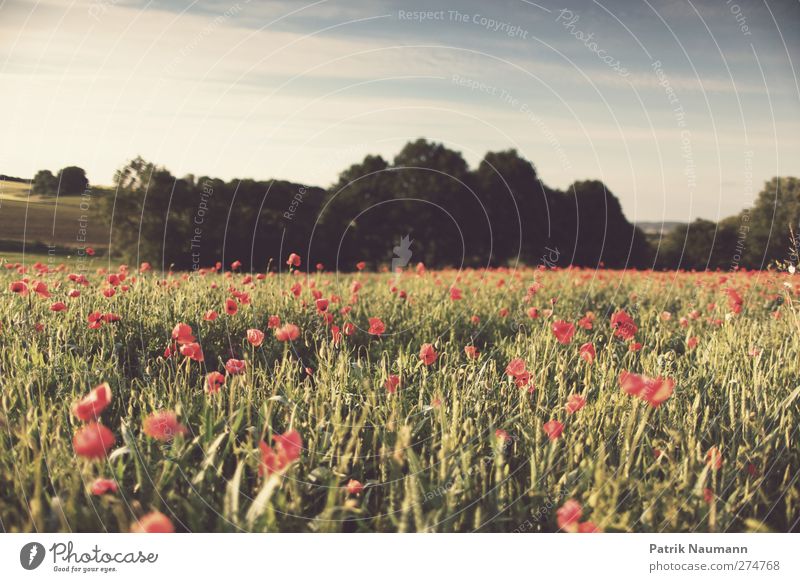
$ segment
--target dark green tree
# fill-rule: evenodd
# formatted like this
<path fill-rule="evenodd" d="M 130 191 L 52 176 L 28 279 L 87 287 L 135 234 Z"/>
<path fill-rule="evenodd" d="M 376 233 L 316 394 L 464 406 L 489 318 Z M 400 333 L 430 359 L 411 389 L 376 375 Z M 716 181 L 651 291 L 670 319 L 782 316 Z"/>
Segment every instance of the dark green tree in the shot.
<path fill-rule="evenodd" d="M 746 259 L 749 266 L 755 268 L 764 268 L 774 261 L 787 259 L 792 245 L 791 232 L 796 238 L 800 224 L 800 179 L 792 177 L 775 177 L 766 183 L 763 190 L 759 194 L 750 215 L 749 225 L 750 229 L 746 242 Z"/>
<path fill-rule="evenodd" d="M 64 195 L 75 195 L 80 194 L 87 190 L 89 183 L 84 169 L 76 166 L 69 166 L 60 170 L 57 177 L 58 181 L 58 193 Z"/>
<path fill-rule="evenodd" d="M 41 194 L 46 195 L 55 194 L 58 188 L 58 178 L 49 170 L 44 169 L 37 172 L 33 179 L 32 186 L 33 192 L 36 194 Z"/>

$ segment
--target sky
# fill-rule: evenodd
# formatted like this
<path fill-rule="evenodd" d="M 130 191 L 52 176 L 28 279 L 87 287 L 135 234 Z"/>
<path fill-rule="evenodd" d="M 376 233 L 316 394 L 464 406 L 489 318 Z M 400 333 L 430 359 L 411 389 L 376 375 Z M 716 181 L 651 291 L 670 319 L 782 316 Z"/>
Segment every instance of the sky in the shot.
<path fill-rule="evenodd" d="M 800 2 L 704 0 L 541 0 L 356 1 L 352 0 L 280 1 L 0 0 L 0 173 L 30 178 L 38 169 L 80 165 L 94 184 L 111 184 L 114 171 L 139 154 L 181 176 L 189 173 L 225 178 L 285 179 L 321 186 L 330 185 L 344 168 L 376 152 L 391 160 L 406 142 L 424 136 L 461 152 L 473 168 L 487 152 L 514 148 L 534 164 L 541 179 L 551 187 L 566 189 L 574 180 L 601 179 L 620 200 L 631 221 L 718 220 L 750 205 L 766 180 L 777 175 L 800 175 Z"/>

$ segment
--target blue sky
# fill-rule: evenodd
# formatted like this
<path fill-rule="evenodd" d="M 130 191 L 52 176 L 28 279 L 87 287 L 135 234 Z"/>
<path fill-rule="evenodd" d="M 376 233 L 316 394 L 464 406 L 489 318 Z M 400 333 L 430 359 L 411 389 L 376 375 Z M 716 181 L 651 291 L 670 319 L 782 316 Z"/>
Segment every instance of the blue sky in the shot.
<path fill-rule="evenodd" d="M 293 1 L 133 2 L 113 0 L 28 2 L 0 0 L 0 121 L 8 138 L 0 143 L 0 172 L 28 177 L 39 169 L 75 164 L 85 167 L 94 183 L 108 184 L 115 169 L 139 154 L 179 174 L 208 174 L 223 177 L 281 178 L 328 186 L 341 170 L 372 152 L 392 158 L 405 142 L 423 136 L 457 148 L 474 167 L 487 151 L 514 147 L 534 163 L 546 184 L 564 189 L 575 179 L 601 178 L 620 199 L 631 220 L 684 220 L 725 217 L 748 205 L 770 176 L 800 174 L 800 6 L 799 2 L 690 1 L 529 1 L 524 0 L 417 2 Z"/>

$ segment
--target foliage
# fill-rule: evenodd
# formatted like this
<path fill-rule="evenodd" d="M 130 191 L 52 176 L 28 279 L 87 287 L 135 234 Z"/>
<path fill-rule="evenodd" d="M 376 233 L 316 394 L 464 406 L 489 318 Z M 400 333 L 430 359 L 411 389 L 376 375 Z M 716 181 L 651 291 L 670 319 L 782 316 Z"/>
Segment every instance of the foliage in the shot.
<path fill-rule="evenodd" d="M 532 165 L 513 150 L 489 153 L 473 172 L 460 154 L 441 145 L 421 139 L 407 144 L 390 163 L 379 156 L 367 156 L 362 163 L 347 168 L 327 191 L 281 181 L 234 180 L 227 182 L 206 177 L 181 179 L 143 159 L 135 159 L 118 173 L 115 196 L 102 199 L 98 214 L 111 223 L 114 236 L 111 251 L 135 261 L 145 260 L 185 270 L 236 256 L 247 268 L 261 269 L 290 247 L 312 264 L 319 262 L 341 269 L 363 259 L 372 269 L 391 264 L 393 247 L 406 235 L 413 243 L 414 256 L 432 266 L 493 266 L 543 263 L 543 256 L 559 265 L 647 266 L 651 253 L 642 233 L 627 221 L 616 198 L 600 181 L 577 182 L 566 193 L 548 188 L 539 180 Z"/>

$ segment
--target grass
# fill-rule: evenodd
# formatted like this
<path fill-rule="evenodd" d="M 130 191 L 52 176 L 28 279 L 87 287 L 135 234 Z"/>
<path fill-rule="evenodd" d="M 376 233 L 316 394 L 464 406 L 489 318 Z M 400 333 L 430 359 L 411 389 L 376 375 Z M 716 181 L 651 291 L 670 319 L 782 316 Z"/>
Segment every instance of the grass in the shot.
<path fill-rule="evenodd" d="M 27 273 L 28 278 L 46 281 L 54 297 L 11 294 L 9 284 L 22 276 L 13 269 L 1 269 L 0 333 L 0 514 L 4 531 L 128 531 L 142 515 L 159 510 L 181 531 L 557 531 L 557 510 L 572 498 L 581 504 L 584 518 L 606 531 L 796 531 L 800 505 L 799 472 L 800 327 L 796 311 L 797 283 L 787 275 L 524 270 L 409 272 L 394 281 L 389 274 L 283 274 L 251 279 L 210 273 L 172 276 L 130 273 L 112 297 L 105 297 L 106 273 L 91 273 L 78 298 L 65 296 L 75 286 L 63 272 Z M 84 424 L 71 414 L 71 405 L 104 380 L 110 384 L 114 398 L 100 418 L 117 438 L 107 457 L 92 461 L 75 455 L 71 437 Z M 675 380 L 675 392 L 657 409 L 621 391 L 617 377 L 625 370 Z M 259 443 L 293 429 L 304 439 L 300 456 L 281 471 L 262 476 Z M 163 353 L 177 322 L 189 323 L 203 346 L 205 363 Z M 188 432 L 163 443 L 143 433 L 143 419 L 158 409 L 174 411 Z M 639 352 L 611 334 L 610 314 L 623 308 L 636 320 Z M 244 374 L 230 376 L 218 395 L 205 392 L 205 373 L 220 370 L 231 356 L 248 362 Z M 357 329 L 337 344 L 315 308 L 313 290 L 329 300 L 335 326 L 350 320 Z M 578 327 L 570 343 L 560 344 L 550 329 L 555 320 L 577 321 L 589 310 L 596 315 L 591 331 Z M 291 343 L 278 342 L 266 324 L 270 314 L 300 326 L 301 336 Z M 518 388 L 504 370 L 513 358 L 522 358 L 533 378 L 534 392 Z M 118 313 L 120 321 L 89 330 L 86 315 L 94 311 Z M 117 481 L 119 492 L 95 497 L 89 487 L 99 476 Z M 231 287 L 250 295 L 234 315 L 224 315 Z M 742 312 L 732 315 L 725 289 L 736 288 L 745 301 Z M 418 358 L 422 343 L 433 343 L 439 358 L 428 367 Z M 564 422 L 563 434 L 551 442 L 542 427 L 551 418 Z M 598 356 L 592 366 L 578 356 L 580 344 L 593 341 Z M 585 396 L 586 406 L 572 415 L 564 410 L 569 394 Z M 381 337 L 368 334 L 368 317 L 380 317 L 387 327 Z M 257 349 L 244 339 L 250 327 L 268 333 Z M 714 446 L 722 453 L 722 467 L 709 466 L 707 452 Z M 396 394 L 383 387 L 390 373 L 402 378 Z M 357 496 L 345 488 L 352 478 L 366 486 Z M 450 286 L 461 288 L 463 300 L 450 301 Z M 48 308 L 57 299 L 69 305 L 59 314 Z M 479 359 L 466 358 L 466 345 L 479 348 Z M 357 280 L 364 285 L 351 303 L 351 284 Z M 209 308 L 221 313 L 217 321 L 203 321 Z M 686 347 L 690 336 L 699 340 L 694 350 Z M 531 306 L 539 309 L 538 319 L 527 316 Z M 299 298 L 290 289 L 300 283 Z"/>
<path fill-rule="evenodd" d="M 0 181 L 0 249 L 5 257 L 10 252 L 23 252 L 23 245 L 28 252 L 47 254 L 47 245 L 56 245 L 61 257 L 75 252 L 77 248 L 87 245 L 101 248 L 108 243 L 108 228 L 98 223 L 90 211 L 95 201 L 88 198 L 84 200 L 81 196 L 45 196 L 32 194 L 27 183 Z M 93 195 L 102 195 L 106 190 L 96 189 Z"/>

